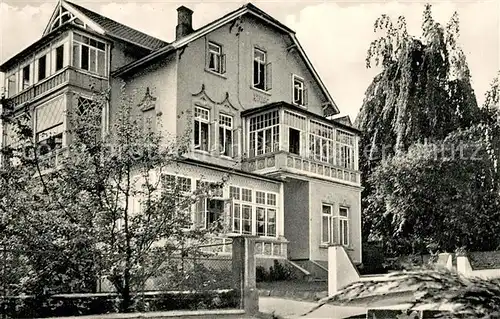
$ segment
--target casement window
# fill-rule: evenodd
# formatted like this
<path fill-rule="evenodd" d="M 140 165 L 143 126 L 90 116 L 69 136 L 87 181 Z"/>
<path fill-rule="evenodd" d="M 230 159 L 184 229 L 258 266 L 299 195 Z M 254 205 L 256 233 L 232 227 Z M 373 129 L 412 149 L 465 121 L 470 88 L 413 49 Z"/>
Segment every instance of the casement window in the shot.
<path fill-rule="evenodd" d="M 221 226 L 224 219 L 225 205 L 227 201 L 222 198 L 223 194 L 223 191 L 221 187 L 212 187 L 210 182 L 206 182 L 197 180 L 197 189 L 208 194 L 206 196 L 199 198 L 196 204 L 195 219 L 195 226 L 202 228 L 208 228 L 215 225 Z"/>
<path fill-rule="evenodd" d="M 349 229 L 349 209 L 346 207 L 340 207 L 337 215 L 334 214 L 333 205 L 327 204 L 322 204 L 322 231 L 321 244 L 328 244 L 337 243 L 345 246 L 349 246 L 349 236 L 350 238 Z"/>
<path fill-rule="evenodd" d="M 40 81 L 46 78 L 47 74 L 47 67 L 46 69 L 47 63 L 47 57 L 48 56 L 44 55 L 37 60 L 38 70 L 38 81 Z"/>
<path fill-rule="evenodd" d="M 293 100 L 293 103 L 300 106 L 307 106 L 307 90 L 303 79 L 295 75 L 292 76 Z"/>
<path fill-rule="evenodd" d="M 252 190 L 238 187 L 230 186 L 230 197 L 232 201 L 231 223 L 232 231 L 236 233 L 247 234 L 252 234 L 253 230 L 252 197 Z"/>
<path fill-rule="evenodd" d="M 278 151 L 279 149 L 280 138 L 279 133 L 279 114 L 277 110 L 270 112 L 255 116 L 250 119 L 249 148 L 249 156 L 252 157 Z"/>
<path fill-rule="evenodd" d="M 22 90 L 23 90 L 29 87 L 31 83 L 30 79 L 31 77 L 31 65 L 26 65 L 22 70 Z"/>
<path fill-rule="evenodd" d="M 354 169 L 354 135 L 343 131 L 337 130 L 336 135 L 336 157 L 337 165 L 344 168 L 349 169 Z"/>
<path fill-rule="evenodd" d="M 210 143 L 209 139 L 210 135 L 210 111 L 206 109 L 199 107 L 195 107 L 194 120 L 194 149 L 197 150 L 208 152 Z"/>
<path fill-rule="evenodd" d="M 177 192 L 177 191 L 182 193 L 187 194 L 191 192 L 191 178 L 184 177 L 173 175 L 167 174 L 163 174 L 161 178 L 162 187 L 165 191 L 172 192 Z"/>
<path fill-rule="evenodd" d="M 325 124 L 311 120 L 310 123 L 309 146 L 309 157 L 314 160 L 332 164 L 334 164 L 334 129 L 331 127 Z"/>
<path fill-rule="evenodd" d="M 224 74 L 226 71 L 226 58 L 225 54 L 223 54 L 222 50 L 222 46 L 212 42 L 208 42 L 207 53 L 207 69 L 213 72 L 220 74 Z"/>
<path fill-rule="evenodd" d="M 322 207 L 322 232 L 321 243 L 323 244 L 327 244 L 334 243 L 335 240 L 334 225 L 333 206 L 328 204 L 323 204 Z"/>
<path fill-rule="evenodd" d="M 340 207 L 339 209 L 339 213 L 338 217 L 339 221 L 339 242 L 341 245 L 348 246 L 349 244 L 349 209 L 346 207 Z"/>
<path fill-rule="evenodd" d="M 106 72 L 107 68 L 106 63 L 106 43 L 81 35 L 75 33 L 73 37 L 73 66 L 104 76 L 106 76 Z"/>
<path fill-rule="evenodd" d="M 269 91 L 272 87 L 272 64 L 267 62 L 267 53 L 260 49 L 254 47 L 253 56 L 253 87 L 265 91 Z"/>
<path fill-rule="evenodd" d="M 256 230 L 256 234 L 260 236 L 267 236 L 272 237 L 276 236 L 276 194 L 257 191 L 256 194 L 256 223 L 257 221 Z"/>
<path fill-rule="evenodd" d="M 254 234 L 261 236 L 276 237 L 277 202 L 277 194 L 260 191 L 255 191 L 255 197 L 251 189 L 243 188 L 234 186 L 230 186 L 229 193 L 232 201 L 231 220 L 232 230 L 234 233 L 247 234 Z"/>
<path fill-rule="evenodd" d="M 219 148 L 220 154 L 225 156 L 232 157 L 234 156 L 233 151 L 233 118 L 227 115 L 219 114 Z"/>

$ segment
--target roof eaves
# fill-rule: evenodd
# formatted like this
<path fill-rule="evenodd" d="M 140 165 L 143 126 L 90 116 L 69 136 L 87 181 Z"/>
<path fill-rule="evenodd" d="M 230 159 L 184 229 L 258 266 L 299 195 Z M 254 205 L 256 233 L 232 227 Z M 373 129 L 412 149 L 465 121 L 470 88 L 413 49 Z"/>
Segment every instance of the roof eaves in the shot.
<path fill-rule="evenodd" d="M 324 93 L 334 109 L 335 113 L 336 114 L 341 113 L 339 109 L 325 85 L 321 79 L 304 50 L 300 44 L 295 34 L 292 34 L 292 38 L 295 44 L 306 62 L 306 64 L 309 69 L 320 86 L 320 87 Z"/>

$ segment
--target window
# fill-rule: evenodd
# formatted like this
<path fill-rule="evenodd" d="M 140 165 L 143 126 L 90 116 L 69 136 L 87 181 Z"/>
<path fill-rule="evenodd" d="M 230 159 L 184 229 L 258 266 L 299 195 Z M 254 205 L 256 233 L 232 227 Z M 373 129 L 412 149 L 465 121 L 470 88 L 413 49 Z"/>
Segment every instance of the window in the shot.
<path fill-rule="evenodd" d="M 62 147 L 63 143 L 64 119 L 65 103 L 66 99 L 63 97 L 58 97 L 37 107 L 35 110 L 35 140 L 37 144 L 39 154 L 44 155 Z"/>
<path fill-rule="evenodd" d="M 341 245 L 348 246 L 349 244 L 349 212 L 348 208 L 344 207 L 340 207 L 339 210 L 339 242 Z"/>
<path fill-rule="evenodd" d="M 198 150 L 208 152 L 209 150 L 209 138 L 210 134 L 209 131 L 209 127 L 210 111 L 206 109 L 198 107 L 195 107 L 194 126 L 194 146 L 195 150 Z"/>
<path fill-rule="evenodd" d="M 261 236 L 266 236 L 275 237 L 276 233 L 277 195 L 273 193 L 268 193 L 261 191 L 255 191 L 255 203 L 251 203 L 253 198 L 251 189 L 230 186 L 229 193 L 232 200 L 232 210 L 231 217 L 232 231 L 236 233 L 251 234 L 255 234 Z M 252 214 L 255 210 L 255 216 L 254 218 Z M 255 218 L 255 230 L 253 224 Z"/>
<path fill-rule="evenodd" d="M 55 51 L 56 51 L 55 72 L 56 71 L 60 70 L 63 68 L 64 64 L 64 45 L 60 45 L 62 46 L 57 47 Z"/>
<path fill-rule="evenodd" d="M 219 113 L 219 150 L 221 155 L 232 157 L 233 155 L 233 141 L 232 126 L 232 122 L 233 118 Z"/>
<path fill-rule="evenodd" d="M 354 135 L 346 132 L 337 130 L 336 142 L 337 161 L 337 165 L 344 168 L 349 169 L 354 169 Z"/>
<path fill-rule="evenodd" d="M 18 90 L 17 83 L 17 73 L 15 73 L 7 77 L 7 83 L 6 87 L 8 88 L 8 96 L 10 97 L 16 94 L 17 94 L 17 88 Z"/>
<path fill-rule="evenodd" d="M 189 178 L 178 176 L 166 174 L 163 174 L 161 182 L 162 182 L 162 186 L 165 190 L 170 191 L 179 190 L 177 191 L 187 193 L 191 192 L 191 179 Z"/>
<path fill-rule="evenodd" d="M 197 189 L 205 193 L 207 197 L 201 197 L 197 202 L 196 206 L 195 223 L 198 227 L 207 228 L 212 226 L 221 227 L 224 215 L 224 209 L 226 201 L 222 197 L 222 187 L 213 187 L 214 183 L 197 180 Z M 177 180 L 177 183 L 183 183 L 187 186 L 187 181 Z"/>
<path fill-rule="evenodd" d="M 292 128 L 289 128 L 289 152 L 295 154 L 300 155 L 300 131 L 296 129 Z"/>
<path fill-rule="evenodd" d="M 39 81 L 43 80 L 46 76 L 46 56 L 43 56 L 38 59 L 38 81 Z"/>
<path fill-rule="evenodd" d="M 323 204 L 322 207 L 322 226 L 321 243 L 324 244 L 329 244 L 334 242 L 334 234 L 333 230 L 334 230 L 333 224 L 334 220 L 333 215 L 333 209 L 332 205 L 327 204 Z"/>
<path fill-rule="evenodd" d="M 272 86 L 272 64 L 267 62 L 267 54 L 265 51 L 255 48 L 254 47 L 253 58 L 254 58 L 253 65 L 253 87 L 262 90 L 267 91 L 271 90 Z"/>
<path fill-rule="evenodd" d="M 29 87 L 30 85 L 30 65 L 26 65 L 22 70 L 22 88 L 23 90 Z"/>
<path fill-rule="evenodd" d="M 208 42 L 208 64 L 207 66 L 208 70 L 212 71 L 219 74 L 223 74 L 225 73 L 225 69 L 226 59 L 225 54 L 222 54 L 222 47 L 219 45 L 212 42 Z"/>
<path fill-rule="evenodd" d="M 104 76 L 106 76 L 106 43 L 84 36 L 75 33 L 73 43 L 73 66 Z"/>
<path fill-rule="evenodd" d="M 314 160 L 332 164 L 334 163 L 334 129 L 331 127 L 325 124 L 311 120 L 310 123 L 309 148 L 310 152 L 309 154 L 310 158 Z"/>
<path fill-rule="evenodd" d="M 36 137 L 36 141 L 38 145 L 39 155 L 44 155 L 50 153 L 55 150 L 62 148 L 63 126 L 64 125 L 60 124 L 44 131 L 37 132 Z"/>
<path fill-rule="evenodd" d="M 292 76 L 293 98 L 293 103 L 300 106 L 306 106 L 307 104 L 307 90 L 305 87 L 304 80 L 301 78 L 295 75 Z"/>
<path fill-rule="evenodd" d="M 229 191 L 232 202 L 231 223 L 232 227 L 232 231 L 236 233 L 248 234 L 252 234 L 252 229 L 253 221 L 252 210 L 253 206 L 251 205 L 252 199 L 252 190 L 233 186 L 231 186 Z"/>
<path fill-rule="evenodd" d="M 279 115 L 278 111 L 269 112 L 250 118 L 250 126 L 249 149 L 249 156 L 252 157 L 269 153 L 274 152 L 279 150 L 280 137 L 279 136 Z"/>

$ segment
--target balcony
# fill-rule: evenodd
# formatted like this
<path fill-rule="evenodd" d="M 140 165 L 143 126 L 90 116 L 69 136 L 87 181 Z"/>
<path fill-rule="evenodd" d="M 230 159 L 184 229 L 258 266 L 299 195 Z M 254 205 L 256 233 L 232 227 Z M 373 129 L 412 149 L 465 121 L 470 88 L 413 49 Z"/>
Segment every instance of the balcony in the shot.
<path fill-rule="evenodd" d="M 31 102 L 48 94 L 66 85 L 70 85 L 90 90 L 99 91 L 107 88 L 107 79 L 82 71 L 71 66 L 65 68 L 45 79 L 35 84 L 15 95 L 6 99 L 6 103 L 11 110 L 25 103 Z"/>
<path fill-rule="evenodd" d="M 360 186 L 360 172 L 332 165 L 332 164 L 316 161 L 283 151 L 272 153 L 246 159 L 242 163 L 242 169 L 251 172 L 263 174 L 270 174 L 280 172 L 285 172 L 292 173 L 325 179 L 333 181 L 339 181 L 356 186 Z"/>
<path fill-rule="evenodd" d="M 56 168 L 61 165 L 64 159 L 67 155 L 66 149 L 65 148 L 61 149 L 55 150 L 47 154 L 43 155 L 38 158 L 38 163 L 40 171 L 42 174 L 52 170 Z"/>

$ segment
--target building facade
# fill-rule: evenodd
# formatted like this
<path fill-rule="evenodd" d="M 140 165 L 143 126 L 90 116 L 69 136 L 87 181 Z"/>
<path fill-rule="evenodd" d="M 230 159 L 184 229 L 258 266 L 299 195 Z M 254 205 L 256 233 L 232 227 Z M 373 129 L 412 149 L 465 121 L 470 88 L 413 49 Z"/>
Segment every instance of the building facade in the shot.
<path fill-rule="evenodd" d="M 217 215 L 229 219 L 229 234 L 245 234 L 257 236 L 257 256 L 263 259 L 287 258 L 291 260 L 324 264 L 327 259 L 327 247 L 331 244 L 344 244 L 354 263 L 361 263 L 361 193 L 358 153 L 359 133 L 346 118 L 335 118 L 339 110 L 299 43 L 293 31 L 253 5 L 248 4 L 196 30 L 192 26 L 192 11 L 184 6 L 178 8 L 178 21 L 175 41 L 165 42 L 123 25 L 74 3 L 63 0 L 58 3 L 42 37 L 37 41 L 1 65 L 0 71 L 5 73 L 6 98 L 3 107 L 8 107 L 12 114 L 26 110 L 32 113 L 33 129 L 37 143 L 46 144 L 47 166 L 56 165 L 58 155 L 70 142 L 65 114 L 74 107 L 84 107 L 95 92 L 110 89 L 110 102 L 103 110 L 103 130 L 107 130 L 124 90 L 136 99 L 138 110 L 165 136 L 190 135 L 191 149 L 169 174 L 176 175 L 188 189 L 194 190 L 201 178 L 217 182 L 230 171 L 228 183 L 216 197 L 200 201 L 193 209 L 193 222 L 203 227 Z M 10 127 L 5 124 L 2 128 L 2 145 L 15 143 Z"/>

